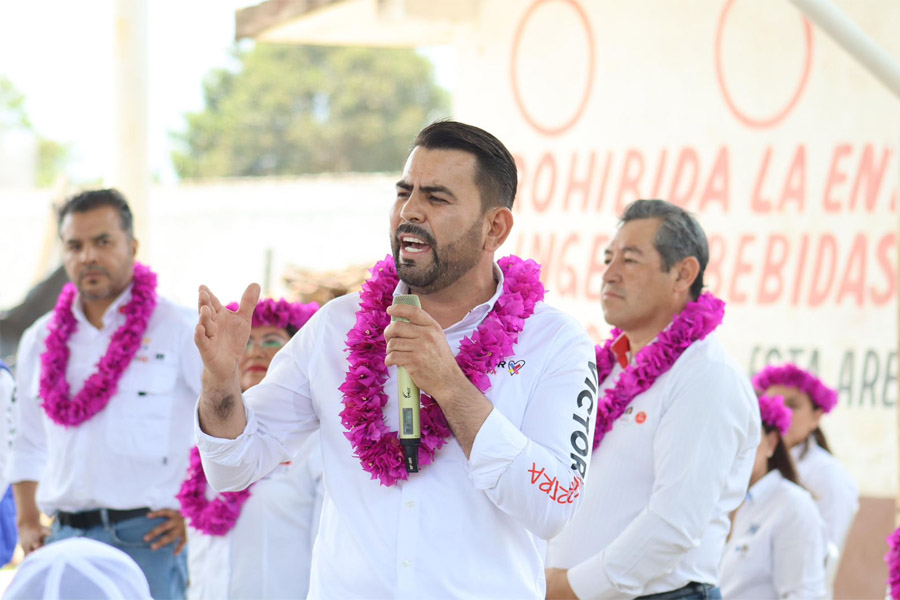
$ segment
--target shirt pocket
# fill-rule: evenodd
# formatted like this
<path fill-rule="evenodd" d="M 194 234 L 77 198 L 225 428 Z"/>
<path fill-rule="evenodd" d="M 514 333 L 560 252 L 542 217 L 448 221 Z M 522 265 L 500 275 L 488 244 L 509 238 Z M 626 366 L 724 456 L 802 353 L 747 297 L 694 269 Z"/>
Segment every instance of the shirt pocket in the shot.
<path fill-rule="evenodd" d="M 134 361 L 120 380 L 117 394 L 106 408 L 110 411 L 110 422 L 106 432 L 110 449 L 115 453 L 132 458 L 151 460 L 164 459 L 169 453 L 169 441 L 174 400 L 173 393 L 178 382 L 179 370 L 176 364 L 160 360 L 149 362 Z"/>

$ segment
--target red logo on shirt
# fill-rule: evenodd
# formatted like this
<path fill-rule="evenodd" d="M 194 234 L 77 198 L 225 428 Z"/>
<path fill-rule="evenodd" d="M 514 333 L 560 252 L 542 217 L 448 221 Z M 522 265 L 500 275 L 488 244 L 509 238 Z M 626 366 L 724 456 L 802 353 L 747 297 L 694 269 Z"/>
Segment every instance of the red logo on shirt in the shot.
<path fill-rule="evenodd" d="M 553 501 L 559 504 L 572 504 L 580 495 L 583 484 L 583 480 L 579 477 L 575 476 L 572 482 L 567 486 L 556 477 L 550 478 L 546 473 L 543 467 L 539 470 L 534 462 L 532 467 L 528 472 L 531 476 L 531 481 L 532 485 L 538 485 L 539 490 L 544 493 Z"/>
<path fill-rule="evenodd" d="M 636 415 L 635 419 L 636 423 L 641 424 L 642 424 L 646 421 L 647 417 L 646 413 L 642 411 Z"/>

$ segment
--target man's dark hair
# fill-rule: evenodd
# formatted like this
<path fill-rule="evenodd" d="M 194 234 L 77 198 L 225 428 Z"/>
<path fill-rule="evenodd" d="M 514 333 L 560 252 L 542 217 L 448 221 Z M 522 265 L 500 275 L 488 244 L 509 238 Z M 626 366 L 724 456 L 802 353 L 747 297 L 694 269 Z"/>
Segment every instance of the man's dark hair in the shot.
<path fill-rule="evenodd" d="M 475 182 L 481 195 L 483 211 L 496 206 L 512 208 L 517 188 L 517 171 L 514 159 L 505 146 L 495 137 L 483 129 L 455 121 L 438 121 L 424 128 L 418 135 L 413 145 L 429 149 L 447 149 L 464 151 L 473 154 L 476 158 L 476 169 Z"/>
<path fill-rule="evenodd" d="M 626 207 L 625 211 L 620 220 L 620 224 L 639 219 L 659 219 L 661 223 L 654 241 L 654 246 L 661 256 L 663 270 L 668 271 L 678 262 L 689 256 L 695 257 L 699 263 L 699 272 L 690 289 L 693 300 L 697 299 L 702 292 L 704 273 L 709 260 L 709 248 L 706 236 L 696 219 L 682 208 L 662 200 L 637 200 Z"/>
<path fill-rule="evenodd" d="M 118 211 L 122 230 L 126 232 L 129 238 L 133 238 L 133 216 L 130 208 L 124 196 L 117 189 L 104 189 L 84 191 L 68 198 L 58 211 L 58 230 L 60 230 L 64 219 L 69 213 L 84 213 L 101 207 L 108 206 Z"/>

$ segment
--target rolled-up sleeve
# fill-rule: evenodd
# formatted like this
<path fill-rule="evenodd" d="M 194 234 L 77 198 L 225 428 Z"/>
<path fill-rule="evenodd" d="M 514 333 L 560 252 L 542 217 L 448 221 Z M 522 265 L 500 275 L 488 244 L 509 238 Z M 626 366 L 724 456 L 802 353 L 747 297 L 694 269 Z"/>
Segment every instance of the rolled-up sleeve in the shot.
<path fill-rule="evenodd" d="M 547 359 L 531 393 L 521 400 L 527 404 L 520 428 L 498 410 L 492 411 L 477 434 L 469 459 L 469 475 L 476 488 L 482 490 L 497 507 L 515 518 L 540 538 L 548 539 L 560 532 L 582 502 L 584 481 L 589 466 L 595 419 L 598 383 L 593 346 L 583 328 L 566 318 L 547 346 Z"/>

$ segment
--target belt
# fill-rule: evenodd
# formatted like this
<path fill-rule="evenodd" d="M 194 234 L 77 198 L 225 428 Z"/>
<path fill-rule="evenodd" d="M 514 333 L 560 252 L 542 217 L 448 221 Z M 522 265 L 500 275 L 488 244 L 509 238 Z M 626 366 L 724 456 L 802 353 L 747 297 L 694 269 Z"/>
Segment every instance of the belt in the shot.
<path fill-rule="evenodd" d="M 71 512 L 57 511 L 57 518 L 60 524 L 64 526 L 69 526 L 78 529 L 90 529 L 90 528 L 104 525 L 103 513 L 107 512 L 107 518 L 106 523 L 113 524 L 126 520 L 147 515 L 151 510 L 146 507 L 126 510 L 106 509 L 97 509 L 73 513 Z"/>
<path fill-rule="evenodd" d="M 657 600 L 670 599 L 674 599 L 686 597 L 708 592 L 716 587 L 714 585 L 695 582 L 691 582 L 683 587 L 675 590 L 648 595 L 639 597 L 635 600 L 641 599 L 648 600 L 652 599 Z"/>

